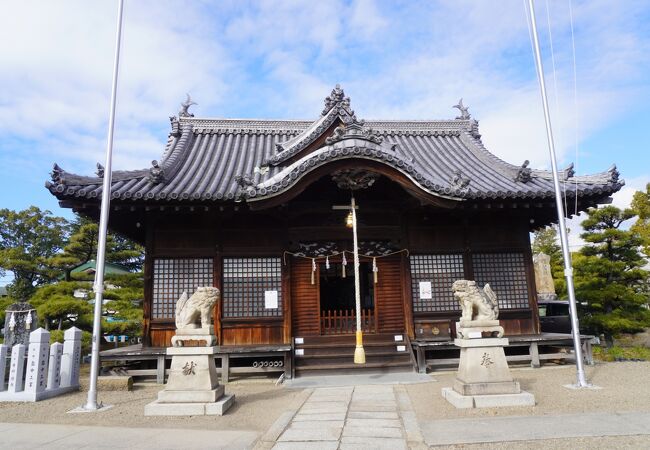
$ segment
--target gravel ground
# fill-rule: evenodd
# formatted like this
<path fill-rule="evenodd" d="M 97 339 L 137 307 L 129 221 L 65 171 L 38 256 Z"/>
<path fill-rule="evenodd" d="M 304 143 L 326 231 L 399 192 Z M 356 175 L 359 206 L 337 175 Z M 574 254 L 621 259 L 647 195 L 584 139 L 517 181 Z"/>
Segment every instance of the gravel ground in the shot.
<path fill-rule="evenodd" d="M 521 383 L 522 389 L 531 392 L 535 395 L 537 406 L 531 407 L 490 408 L 478 409 L 456 409 L 441 397 L 441 388 L 451 386 L 456 372 L 437 372 L 431 375 L 436 381 L 430 383 L 406 385 L 406 387 L 419 420 L 451 419 L 456 418 L 488 416 L 512 416 L 560 414 L 605 411 L 612 412 L 635 411 L 650 411 L 650 362 L 617 362 L 615 363 L 599 363 L 594 366 L 585 366 L 587 379 L 592 383 L 603 388 L 599 390 L 570 390 L 562 385 L 575 383 L 575 366 L 546 366 L 542 369 L 518 368 L 512 369 L 513 377 Z"/>
<path fill-rule="evenodd" d="M 286 410 L 297 407 L 297 402 L 302 391 L 286 389 L 274 386 L 274 380 L 244 380 L 226 384 L 226 392 L 236 394 L 236 404 L 223 416 L 163 417 L 145 417 L 143 413 L 145 405 L 155 399 L 162 386 L 154 384 L 136 384 L 133 391 L 111 391 L 98 393 L 98 400 L 114 406 L 100 413 L 84 414 L 65 414 L 69 411 L 85 403 L 87 394 L 85 390 L 34 403 L 0 403 L 0 422 L 9 422 L 107 426 L 168 428 L 250 430 L 262 433 Z"/>
<path fill-rule="evenodd" d="M 143 417 L 144 406 L 155 399 L 162 386 L 153 384 L 137 384 L 132 392 L 115 391 L 99 393 L 99 400 L 115 406 L 111 409 L 95 414 L 65 414 L 86 401 L 86 390 L 35 403 L 0 403 L 0 422 L 11 422 L 165 428 L 252 430 L 263 434 L 282 413 L 299 406 L 302 390 L 274 386 L 272 379 L 235 381 L 226 386 L 226 391 L 236 395 L 237 401 L 227 415 L 220 417 Z M 566 389 L 562 385 L 575 382 L 575 366 L 547 366 L 541 369 L 517 368 L 512 371 L 515 378 L 521 382 L 522 388 L 534 393 L 538 403 L 535 407 L 465 410 L 456 410 L 441 397 L 440 388 L 451 385 L 455 372 L 437 372 L 431 376 L 436 380 L 429 383 L 405 385 L 419 421 L 468 417 L 497 416 L 545 415 L 602 411 L 616 412 L 629 411 L 650 411 L 650 362 L 625 362 L 621 363 L 604 363 L 586 367 L 588 379 L 604 389 L 578 391 Z M 582 438 L 435 447 L 453 449 L 607 449 L 650 448 L 650 436 L 622 436 L 615 437 Z"/>

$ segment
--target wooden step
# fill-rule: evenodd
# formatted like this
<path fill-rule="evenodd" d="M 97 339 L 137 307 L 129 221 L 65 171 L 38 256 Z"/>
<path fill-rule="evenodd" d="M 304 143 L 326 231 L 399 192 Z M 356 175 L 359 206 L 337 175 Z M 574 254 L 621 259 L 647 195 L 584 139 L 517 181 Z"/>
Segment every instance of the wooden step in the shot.
<path fill-rule="evenodd" d="M 302 355 L 295 354 L 295 359 L 314 359 L 328 357 L 326 358 L 349 357 L 354 355 L 354 348 L 349 351 L 343 351 L 339 348 L 335 349 L 327 349 L 331 351 L 328 353 L 310 353 L 306 352 Z M 376 350 L 364 348 L 366 356 L 387 356 L 402 355 L 410 358 L 408 351 L 399 352 L 393 351 L 387 351 L 382 349 Z"/>
<path fill-rule="evenodd" d="M 319 375 L 329 375 L 352 374 L 362 372 L 368 372 L 372 373 L 377 372 L 383 373 L 388 372 L 413 372 L 413 367 L 409 360 L 409 363 L 399 362 L 368 363 L 361 365 L 354 364 L 353 362 L 344 364 L 325 364 L 297 366 L 295 369 L 296 375 L 302 376 Z"/>
<path fill-rule="evenodd" d="M 356 338 L 354 334 L 340 335 L 312 336 L 302 338 L 302 342 L 294 343 L 295 350 L 294 355 L 295 370 L 297 375 L 315 375 L 319 373 L 323 375 L 366 372 L 413 371 L 413 355 L 406 334 L 398 333 L 364 334 L 363 343 L 366 355 L 366 364 L 360 365 L 354 363 L 354 354 L 356 346 Z M 394 336 L 400 336 L 401 340 L 396 341 Z M 398 347 L 404 347 L 404 351 L 398 351 Z"/>
<path fill-rule="evenodd" d="M 331 365 L 344 364 L 342 365 L 353 363 L 354 359 L 354 355 L 345 355 L 337 357 L 320 357 L 316 359 L 297 358 L 294 363 L 296 368 L 300 368 L 308 366 L 318 366 L 318 367 Z M 399 363 L 413 366 L 409 355 L 400 354 L 386 355 L 366 355 L 366 360 L 367 364 L 386 364 Z"/>
<path fill-rule="evenodd" d="M 294 338 L 294 346 L 299 347 L 305 345 L 312 345 L 326 343 L 324 344 L 356 343 L 356 338 L 355 334 L 343 334 L 341 335 L 308 336 L 300 338 Z M 385 342 L 404 342 L 406 338 L 403 333 L 390 333 L 374 334 L 370 333 L 366 334 L 364 332 L 363 339 L 364 343 Z M 402 336 L 402 341 L 395 341 L 395 336 Z M 298 339 L 302 339 L 302 343 L 296 342 Z"/>
<path fill-rule="evenodd" d="M 315 350 L 324 349 L 354 349 L 356 346 L 356 342 L 349 343 L 344 343 L 328 344 L 324 343 L 314 344 L 307 344 L 295 345 L 295 349 L 304 349 L 302 350 L 311 349 Z M 406 344 L 402 342 L 367 342 L 363 341 L 363 347 L 374 348 L 392 348 L 396 351 L 397 345 L 406 346 Z"/>

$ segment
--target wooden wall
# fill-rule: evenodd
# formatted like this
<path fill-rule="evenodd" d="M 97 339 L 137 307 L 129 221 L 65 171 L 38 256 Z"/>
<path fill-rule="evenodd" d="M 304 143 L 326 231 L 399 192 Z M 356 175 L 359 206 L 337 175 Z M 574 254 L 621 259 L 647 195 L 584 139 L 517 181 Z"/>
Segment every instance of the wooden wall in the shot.
<path fill-rule="evenodd" d="M 378 281 L 375 285 L 375 304 L 377 309 L 378 327 L 378 332 L 404 332 L 406 328 L 405 311 L 403 298 L 402 259 L 402 255 L 395 255 L 389 257 L 377 259 L 378 273 Z"/>
<path fill-rule="evenodd" d="M 331 201 L 319 210 L 322 216 L 296 215 L 289 210 L 276 209 L 270 212 L 217 211 L 189 213 L 172 211 L 149 213 L 146 220 L 145 305 L 144 337 L 146 345 L 167 347 L 174 332 L 173 320 L 151 320 L 152 280 L 152 259 L 158 257 L 197 257 L 214 258 L 215 286 L 221 288 L 221 258 L 232 256 L 282 256 L 283 251 L 295 248 L 296 242 L 320 240 L 349 240 L 349 230 L 342 227 L 339 218 L 328 223 L 324 220 L 331 211 Z M 388 238 L 397 248 L 406 248 L 413 254 L 460 252 L 468 256 L 465 261 L 471 267 L 471 251 L 516 251 L 524 253 L 528 275 L 529 308 L 502 311 L 503 324 L 509 334 L 525 334 L 538 332 L 535 288 L 526 215 L 512 216 L 503 212 L 466 212 L 409 206 L 411 212 L 400 211 L 397 203 L 386 209 L 368 207 L 361 210 L 360 240 Z M 290 257 L 282 269 L 283 317 L 270 319 L 221 319 L 219 311 L 215 315 L 215 326 L 220 344 L 234 345 L 288 343 L 293 336 L 320 334 L 318 284 L 310 285 L 311 261 Z M 379 259 L 379 281 L 376 287 L 376 301 L 380 331 L 413 333 L 413 319 L 431 318 L 457 321 L 458 313 L 412 314 L 410 274 L 407 256 Z M 311 206 L 300 206 L 306 212 Z"/>
<path fill-rule="evenodd" d="M 317 274 L 315 274 L 315 282 L 312 286 L 311 281 L 312 264 L 310 260 L 299 258 L 292 258 L 291 266 L 292 318 L 292 324 L 293 336 L 312 336 L 320 334 L 320 304 L 319 287 Z"/>

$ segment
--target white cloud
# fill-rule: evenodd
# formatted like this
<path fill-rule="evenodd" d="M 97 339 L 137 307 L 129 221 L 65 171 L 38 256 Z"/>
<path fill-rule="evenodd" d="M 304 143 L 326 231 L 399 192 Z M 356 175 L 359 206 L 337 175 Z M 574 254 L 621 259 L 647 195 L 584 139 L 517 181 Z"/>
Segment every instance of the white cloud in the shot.
<path fill-rule="evenodd" d="M 141 167 L 161 155 L 168 128 L 167 115 L 174 113 L 188 90 L 199 103 L 196 114 L 310 118 L 318 116 L 324 98 L 335 83 L 341 81 L 360 118 L 454 118 L 457 112 L 450 107 L 462 96 L 473 115 L 481 121 L 481 133 L 488 149 L 515 165 L 529 159 L 534 167 L 549 167 L 543 118 L 522 3 L 517 0 L 498 2 L 405 2 L 397 4 L 367 0 L 314 2 L 284 0 L 247 3 L 222 2 L 217 9 L 209 2 L 126 1 L 115 152 L 115 168 Z M 0 133 L 5 137 L 34 140 L 37 157 L 86 173 L 92 172 L 95 161 L 103 160 L 109 99 L 116 10 L 114 2 L 59 1 L 55 2 L 21 1 L 6 6 L 0 19 L 0 39 L 7 44 L 0 47 L 4 70 L 0 72 Z M 574 117 L 571 50 L 567 3 L 550 2 L 557 71 L 559 105 L 555 105 L 543 4 L 538 11 L 560 165 L 573 159 L 575 133 L 581 142 L 603 126 L 642 104 L 642 93 L 647 92 L 648 43 L 639 36 L 638 16 L 644 3 L 599 1 L 574 3 L 578 74 L 579 117 Z M 580 149 L 580 161 L 589 157 L 589 149 Z M 585 172 L 580 164 L 576 168 L 579 174 Z"/>

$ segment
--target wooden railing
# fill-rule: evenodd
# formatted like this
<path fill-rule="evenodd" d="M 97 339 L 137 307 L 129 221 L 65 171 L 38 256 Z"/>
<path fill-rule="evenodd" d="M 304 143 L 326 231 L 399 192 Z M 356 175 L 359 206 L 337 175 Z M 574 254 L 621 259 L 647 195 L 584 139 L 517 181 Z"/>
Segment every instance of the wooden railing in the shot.
<path fill-rule="evenodd" d="M 348 310 L 321 310 L 321 330 L 322 334 L 347 334 L 356 332 L 356 313 L 353 308 Z M 376 332 L 376 326 L 375 313 L 374 309 L 361 309 L 361 327 L 363 332 Z"/>

